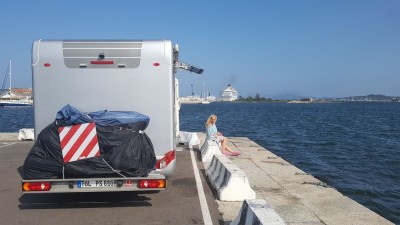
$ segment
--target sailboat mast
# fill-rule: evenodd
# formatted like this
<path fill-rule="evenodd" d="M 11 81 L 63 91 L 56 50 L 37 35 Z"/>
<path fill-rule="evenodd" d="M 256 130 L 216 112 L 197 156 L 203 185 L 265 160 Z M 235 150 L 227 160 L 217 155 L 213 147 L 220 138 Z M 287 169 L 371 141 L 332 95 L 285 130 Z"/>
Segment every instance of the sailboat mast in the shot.
<path fill-rule="evenodd" d="M 203 98 L 206 99 L 205 88 L 205 83 L 204 81 L 203 90 Z"/>
<path fill-rule="evenodd" d="M 11 81 L 12 83 L 11 76 L 12 76 L 11 73 L 12 75 L 11 70 L 11 59 L 9 62 L 9 82 L 10 86 L 9 87 L 9 92 L 10 98 L 11 100 L 11 95 L 12 91 L 11 86 L 12 88 L 12 84 Z"/>

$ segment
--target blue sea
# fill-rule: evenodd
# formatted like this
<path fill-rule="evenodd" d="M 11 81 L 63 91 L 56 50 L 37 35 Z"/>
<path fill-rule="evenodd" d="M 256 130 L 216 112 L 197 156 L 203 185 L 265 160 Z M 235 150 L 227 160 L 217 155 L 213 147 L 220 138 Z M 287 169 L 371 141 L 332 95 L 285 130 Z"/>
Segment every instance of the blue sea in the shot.
<path fill-rule="evenodd" d="M 17 132 L 20 130 L 18 129 L 27 128 L 32 128 L 34 127 L 33 118 L 33 107 L 0 107 L 0 133 Z"/>
<path fill-rule="evenodd" d="M 195 132 L 204 131 L 204 124 L 208 116 L 213 113 L 218 116 L 217 127 L 227 137 L 247 137 L 324 182 L 346 195 L 396 224 L 400 224 L 400 103 L 383 103 L 353 102 L 351 103 L 305 104 L 269 103 L 227 103 L 195 104 L 185 104 L 181 106 L 180 121 L 181 130 Z M 0 108 L 0 132 L 17 132 L 21 128 L 33 128 L 33 108 Z"/>
<path fill-rule="evenodd" d="M 247 137 L 306 172 L 335 188 L 340 192 L 372 210 L 396 224 L 400 224 L 400 103 L 379 103 L 358 102 L 354 103 L 302 104 L 272 103 L 214 103 L 206 105 L 196 104 L 181 105 L 180 123 L 182 131 L 204 131 L 204 125 L 208 116 L 213 113 L 218 116 L 217 127 L 225 136 L 240 137 Z"/>

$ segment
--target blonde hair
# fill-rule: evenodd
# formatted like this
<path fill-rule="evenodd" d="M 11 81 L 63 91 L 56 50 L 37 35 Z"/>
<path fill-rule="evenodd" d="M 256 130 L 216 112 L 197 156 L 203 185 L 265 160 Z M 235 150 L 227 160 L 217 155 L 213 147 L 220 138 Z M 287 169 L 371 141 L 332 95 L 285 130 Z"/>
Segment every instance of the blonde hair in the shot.
<path fill-rule="evenodd" d="M 217 120 L 217 116 L 214 114 L 213 114 L 209 116 L 205 124 L 205 127 L 207 127 L 211 126 L 210 120 L 213 119 Z"/>

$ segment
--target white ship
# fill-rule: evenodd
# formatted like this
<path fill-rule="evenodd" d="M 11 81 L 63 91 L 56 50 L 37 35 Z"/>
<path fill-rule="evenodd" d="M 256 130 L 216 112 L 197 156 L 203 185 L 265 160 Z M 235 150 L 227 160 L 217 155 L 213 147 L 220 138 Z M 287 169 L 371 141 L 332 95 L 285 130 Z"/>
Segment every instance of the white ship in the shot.
<path fill-rule="evenodd" d="M 221 97 L 221 101 L 234 101 L 238 99 L 238 92 L 229 84 L 227 88 L 223 91 L 222 90 Z"/>

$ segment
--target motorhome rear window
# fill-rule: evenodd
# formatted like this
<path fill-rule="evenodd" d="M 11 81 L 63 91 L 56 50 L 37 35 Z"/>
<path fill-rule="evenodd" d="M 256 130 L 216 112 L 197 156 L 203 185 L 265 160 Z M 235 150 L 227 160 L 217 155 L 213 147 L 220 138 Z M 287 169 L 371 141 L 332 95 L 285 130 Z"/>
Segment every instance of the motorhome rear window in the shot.
<path fill-rule="evenodd" d="M 90 42 L 68 41 L 64 41 L 62 44 L 64 63 L 66 67 L 71 68 L 137 68 L 140 64 L 142 46 L 142 42 Z"/>

